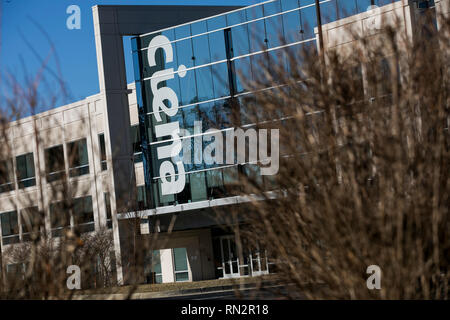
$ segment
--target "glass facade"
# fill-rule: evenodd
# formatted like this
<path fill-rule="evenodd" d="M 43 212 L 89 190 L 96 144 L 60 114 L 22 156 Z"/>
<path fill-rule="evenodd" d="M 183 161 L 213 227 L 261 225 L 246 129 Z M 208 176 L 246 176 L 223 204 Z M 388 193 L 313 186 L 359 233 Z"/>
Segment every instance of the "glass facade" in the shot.
<path fill-rule="evenodd" d="M 247 163 L 228 165 L 209 164 L 205 161 L 196 161 L 196 139 L 200 139 L 201 150 L 205 149 L 212 140 L 204 132 L 211 127 L 223 132 L 232 127 L 231 116 L 238 112 L 240 119 L 234 119 L 233 123 L 248 124 L 245 108 L 252 94 L 241 79 L 254 79 L 261 64 L 269 66 L 275 61 L 282 63 L 290 75 L 292 70 L 286 58 L 285 50 L 300 51 L 305 48 L 317 48 L 316 39 L 313 31 L 317 24 L 315 0 L 274 0 L 205 19 L 132 38 L 132 44 L 138 106 L 140 139 L 147 192 L 152 208 L 157 207 L 203 200 L 233 195 L 240 189 L 237 180 L 238 174 L 257 175 L 259 168 L 255 164 Z M 320 4 L 322 24 L 366 11 L 371 4 L 371 0 L 322 0 Z M 161 158 L 164 148 L 170 145 L 176 145 L 176 137 L 172 134 L 160 134 L 158 127 L 163 125 L 175 129 L 180 129 L 183 147 L 179 153 L 171 158 L 173 164 L 183 158 L 183 168 L 174 167 L 168 175 L 161 175 L 161 168 L 167 165 L 167 160 Z M 175 181 L 184 175 L 184 189 L 171 193 L 163 192 L 162 184 Z M 270 176 L 260 176 L 261 183 L 270 189 L 271 183 Z M 395 1 L 375 0 L 373 4 L 381 6 Z M 268 120 L 262 111 L 261 120 Z M 268 87 L 274 86 L 280 83 L 269 83 Z M 195 126 L 201 121 L 201 129 Z"/>

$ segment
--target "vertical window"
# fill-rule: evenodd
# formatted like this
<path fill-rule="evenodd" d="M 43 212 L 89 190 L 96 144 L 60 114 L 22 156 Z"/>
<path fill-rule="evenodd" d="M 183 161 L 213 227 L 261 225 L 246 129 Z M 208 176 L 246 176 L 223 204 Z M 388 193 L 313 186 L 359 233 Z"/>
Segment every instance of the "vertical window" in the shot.
<path fill-rule="evenodd" d="M 315 5 L 310 7 L 308 7 L 301 10 L 301 16 L 302 30 L 304 38 L 304 39 L 308 39 L 315 38 L 314 31 L 314 29 L 317 25 L 317 18 Z M 323 20 L 322 23 L 324 23 Z"/>
<path fill-rule="evenodd" d="M 206 183 L 205 172 L 197 172 L 199 173 L 194 173 L 190 174 L 190 181 L 191 197 L 192 201 L 196 201 L 207 200 L 207 190 Z"/>
<path fill-rule="evenodd" d="M 16 211 L 13 211 L 9 212 L 5 212 L 0 214 L 0 219 L 2 231 L 2 241 L 3 245 L 11 244 L 20 242 L 19 241 L 19 232 L 17 212 Z"/>
<path fill-rule="evenodd" d="M 189 272 L 188 267 L 187 252 L 186 248 L 175 248 L 172 250 L 173 252 L 174 270 L 175 276 L 175 281 L 178 282 L 185 281 L 189 281 Z"/>
<path fill-rule="evenodd" d="M 226 52 L 225 45 L 224 34 L 222 30 L 214 32 L 208 34 L 209 42 L 209 46 L 211 58 L 211 61 L 218 61 L 225 60 L 226 58 Z"/>
<path fill-rule="evenodd" d="M 162 283 L 162 272 L 160 254 L 160 250 L 152 250 L 146 257 L 145 265 L 145 269 L 146 283 L 154 284 L 155 283 Z"/>
<path fill-rule="evenodd" d="M 224 195 L 223 184 L 222 170 L 216 169 L 215 170 L 211 170 L 206 172 L 207 188 L 207 193 L 209 198 L 212 199 L 219 198 L 223 196 Z"/>
<path fill-rule="evenodd" d="M 209 38 L 208 35 L 201 35 L 203 36 L 199 36 L 192 38 L 193 44 L 193 51 L 195 59 L 194 63 L 197 67 L 198 66 L 211 63 Z M 206 31 L 206 25 L 205 27 L 205 33 Z"/>
<path fill-rule="evenodd" d="M 213 82 L 212 71 L 212 66 L 207 66 L 195 69 L 196 82 L 197 90 L 198 94 L 197 95 L 198 101 L 204 101 L 209 100 L 214 98 Z"/>
<path fill-rule="evenodd" d="M 33 153 L 29 153 L 16 157 L 17 172 L 17 176 L 19 188 L 24 188 L 36 185 L 35 173 L 34 160 Z"/>
<path fill-rule="evenodd" d="M 109 229 L 112 228 L 112 211 L 111 207 L 110 196 L 109 192 L 105 192 L 107 193 L 104 193 L 104 198 L 106 214 L 107 226 Z"/>
<path fill-rule="evenodd" d="M 139 125 L 133 125 L 135 126 L 131 126 L 130 130 L 132 143 L 133 152 L 134 160 L 135 164 L 143 161 L 142 149 L 141 142 L 141 137 L 139 127 Z"/>
<path fill-rule="evenodd" d="M 147 201 L 146 190 L 145 184 L 137 187 L 137 206 L 138 210 L 144 210 L 148 208 L 149 208 Z"/>
<path fill-rule="evenodd" d="M 40 220 L 39 210 L 37 206 L 31 207 L 20 210 L 20 224 L 22 232 L 22 241 L 31 241 L 33 237 L 39 230 L 41 221 Z"/>
<path fill-rule="evenodd" d="M 300 13 L 297 9 L 297 11 L 293 11 L 285 14 L 282 17 L 283 20 L 284 38 L 287 44 L 300 41 L 302 40 L 302 36 L 300 24 Z"/>
<path fill-rule="evenodd" d="M 65 175 L 64 155 L 63 146 L 59 145 L 44 150 L 45 155 L 46 175 L 47 182 L 50 182 L 58 180 L 63 179 Z"/>
<path fill-rule="evenodd" d="M 4 160 L 0 161 L 0 193 L 6 192 L 10 191 L 14 189 L 13 174 L 13 168 L 12 159 L 6 159 L 8 160 Z"/>
<path fill-rule="evenodd" d="M 80 233 L 91 232 L 95 230 L 94 217 L 93 213 L 92 198 L 91 196 L 85 196 L 87 197 L 82 197 L 74 199 L 73 202 L 74 224 L 75 229 Z"/>
<path fill-rule="evenodd" d="M 155 283 L 162 283 L 162 272 L 160 254 L 160 250 L 153 250 L 153 271 L 155 275 Z"/>
<path fill-rule="evenodd" d="M 281 40 L 284 38 L 283 25 L 282 15 L 276 15 L 265 19 L 266 35 L 265 42 L 267 43 L 267 47 L 271 48 L 279 46 L 283 44 Z M 264 12 L 265 16 L 278 13 L 281 9 L 278 1 L 270 3 L 264 5 Z"/>
<path fill-rule="evenodd" d="M 101 170 L 103 171 L 107 170 L 107 166 L 106 151 L 105 141 L 104 134 L 102 133 L 98 135 L 99 139 L 100 158 L 101 166 Z"/>
<path fill-rule="evenodd" d="M 248 54 L 250 49 L 249 44 L 248 26 L 249 25 L 245 24 L 243 25 L 236 26 L 232 28 L 231 29 L 231 35 L 232 43 L 231 50 L 233 54 L 234 58 L 243 55 Z"/>
<path fill-rule="evenodd" d="M 84 175 L 89 173 L 89 165 L 87 148 L 86 139 L 84 138 L 77 141 L 72 142 L 68 144 L 69 169 L 69 176 L 74 177 Z"/>
<path fill-rule="evenodd" d="M 68 208 L 62 200 L 58 202 L 52 203 L 50 205 L 50 214 L 52 233 L 52 237 L 57 237 L 61 236 L 64 229 L 70 227 L 70 212 Z"/>

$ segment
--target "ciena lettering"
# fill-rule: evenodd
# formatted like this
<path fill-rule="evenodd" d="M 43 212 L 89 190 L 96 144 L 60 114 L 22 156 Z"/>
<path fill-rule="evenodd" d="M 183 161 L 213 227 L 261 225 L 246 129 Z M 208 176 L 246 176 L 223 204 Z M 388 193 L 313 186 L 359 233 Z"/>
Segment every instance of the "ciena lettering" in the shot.
<path fill-rule="evenodd" d="M 180 193 L 185 188 L 185 175 L 183 161 L 172 162 L 171 158 L 177 155 L 182 150 L 182 145 L 179 134 L 180 132 L 179 122 L 169 122 L 155 125 L 155 131 L 156 137 L 170 136 L 173 142 L 171 145 L 163 146 L 157 148 L 157 154 L 158 160 L 167 159 L 161 163 L 159 170 L 159 175 L 161 178 L 161 193 L 165 195 Z M 174 72 L 173 68 L 167 69 L 155 72 L 152 76 L 151 83 L 151 88 L 153 95 L 153 114 L 157 122 L 162 122 L 160 110 L 170 117 L 175 116 L 178 111 L 179 103 L 178 98 L 174 90 L 168 87 L 163 86 L 158 88 L 160 82 L 166 81 L 174 78 Z M 165 59 L 166 63 L 173 62 L 173 49 L 168 38 L 159 34 L 151 40 L 148 50 L 148 61 L 150 66 L 156 66 L 156 59 L 155 54 L 158 49 L 162 49 L 165 54 Z M 186 74 L 186 66 L 180 65 L 178 69 L 178 75 L 183 78 Z M 168 101 L 169 107 L 164 103 Z"/>
<path fill-rule="evenodd" d="M 194 122 L 194 134 L 190 133 L 188 129 L 180 128 L 179 122 L 167 120 L 163 123 L 155 125 L 155 134 L 157 138 L 170 136 L 170 140 L 164 141 L 162 146 L 157 147 L 157 160 L 167 159 L 159 166 L 159 177 L 161 181 L 161 191 L 162 195 L 176 194 L 182 192 L 185 186 L 185 173 L 184 164 L 192 164 L 191 145 L 191 138 L 194 138 L 194 164 L 200 164 L 204 161 L 207 165 L 216 164 L 246 164 L 246 148 L 248 144 L 248 163 L 258 163 L 264 166 L 260 171 L 261 175 L 273 175 L 277 173 L 279 168 L 279 129 L 270 129 L 270 156 L 268 152 L 268 129 L 261 129 L 257 133 L 255 129 L 246 129 L 248 130 L 230 128 L 225 130 L 210 129 L 202 134 L 202 124 L 199 120 Z M 174 78 L 175 74 L 182 78 L 186 76 L 187 71 L 185 65 L 180 65 L 175 73 L 173 67 L 153 73 L 150 82 L 151 90 L 153 94 L 153 106 L 152 113 L 158 123 L 162 122 L 161 114 L 165 113 L 168 117 L 175 117 L 179 109 L 179 101 L 175 91 L 167 86 L 161 85 L 167 83 L 166 81 Z M 158 35 L 151 40 L 148 49 L 148 61 L 150 66 L 156 66 L 156 59 L 155 55 L 158 49 L 162 49 L 165 54 L 165 63 L 173 63 L 173 48 L 168 38 L 162 35 Z M 223 133 L 226 137 L 224 145 Z M 200 151 L 205 144 L 205 150 Z M 183 150 L 183 156 L 179 155 Z M 172 143 L 167 145 L 167 141 Z M 235 151 L 235 141 L 237 146 Z M 222 150 L 225 146 L 226 151 Z"/>

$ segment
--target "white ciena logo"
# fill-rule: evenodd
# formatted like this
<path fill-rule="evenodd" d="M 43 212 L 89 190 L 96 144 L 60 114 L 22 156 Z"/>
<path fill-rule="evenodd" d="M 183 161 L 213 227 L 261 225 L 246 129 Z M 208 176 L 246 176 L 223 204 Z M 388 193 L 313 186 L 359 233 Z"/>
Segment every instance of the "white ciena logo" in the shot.
<path fill-rule="evenodd" d="M 181 152 L 182 148 L 182 143 L 180 137 L 180 131 L 179 122 L 169 122 L 155 125 L 155 133 L 157 138 L 167 136 L 171 136 L 172 144 L 163 146 L 157 148 L 157 155 L 159 160 L 164 159 L 169 159 L 162 162 L 159 169 L 159 175 L 161 179 L 161 191 L 162 195 L 167 195 L 180 193 L 185 188 L 185 175 L 184 166 L 182 161 L 175 161 L 175 163 L 171 160 Z M 160 111 L 164 112 L 167 116 L 172 117 L 177 114 L 179 105 L 179 100 L 174 90 L 165 86 L 157 87 L 160 83 L 174 78 L 174 68 L 154 72 L 150 81 L 151 90 L 153 94 L 153 114 L 157 122 L 162 122 Z M 152 39 L 148 47 L 148 62 L 151 67 L 157 66 L 155 54 L 158 49 L 162 49 L 165 54 L 165 62 L 169 63 L 173 62 L 173 48 L 168 38 L 162 35 L 158 35 Z M 185 65 L 180 65 L 177 70 L 179 77 L 185 77 L 187 72 Z"/>
<path fill-rule="evenodd" d="M 373 31 L 380 30 L 381 28 L 381 8 L 376 5 L 370 5 L 367 9 L 368 14 L 369 12 L 369 16 L 366 22 L 366 26 L 368 30 Z"/>

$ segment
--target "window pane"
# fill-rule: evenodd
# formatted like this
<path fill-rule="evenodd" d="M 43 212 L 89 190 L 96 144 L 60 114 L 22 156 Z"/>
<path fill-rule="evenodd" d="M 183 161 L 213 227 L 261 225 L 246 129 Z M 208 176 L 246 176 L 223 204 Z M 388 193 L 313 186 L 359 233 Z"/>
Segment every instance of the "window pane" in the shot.
<path fill-rule="evenodd" d="M 231 95 L 230 94 L 230 92 L 228 80 L 228 68 L 226 62 L 223 63 L 212 65 L 212 73 L 214 89 L 214 98 L 219 98 L 227 96 Z"/>
<path fill-rule="evenodd" d="M 157 273 L 158 274 L 162 273 L 161 263 L 160 256 L 160 251 L 158 250 L 153 250 L 152 259 L 153 268 L 153 272 Z M 156 282 L 159 283 L 161 282 Z"/>
<path fill-rule="evenodd" d="M 0 219 L 2 226 L 2 240 L 4 245 L 7 244 L 18 243 L 19 241 L 19 225 L 17 221 L 17 212 L 15 211 L 11 211 L 9 212 L 5 212 L 1 214 L 0 215 Z"/>
<path fill-rule="evenodd" d="M 99 134 L 99 143 L 100 151 L 101 169 L 102 171 L 107 170 L 106 151 L 105 140 L 103 132 L 102 134 Z"/>
<path fill-rule="evenodd" d="M 207 187 L 208 197 L 217 198 L 221 197 L 224 195 L 223 188 L 223 184 L 222 171 L 218 169 L 214 169 L 216 170 L 211 170 L 206 172 L 207 182 Z"/>
<path fill-rule="evenodd" d="M 33 186 L 35 185 L 35 175 L 34 160 L 33 153 L 30 153 L 16 157 L 17 173 L 19 188 L 23 188 Z"/>
<path fill-rule="evenodd" d="M 337 20 L 336 4 L 336 0 L 331 0 L 328 2 L 320 4 L 322 23 L 325 24 Z M 355 0 L 345 0 L 345 2 L 350 2 Z"/>
<path fill-rule="evenodd" d="M 246 24 L 244 25 L 236 26 L 231 29 L 232 45 L 232 56 L 235 57 L 247 54 L 249 53 L 249 46 L 248 29 L 248 25 Z"/>
<path fill-rule="evenodd" d="M 112 217 L 112 213 L 110 200 L 110 196 L 109 192 L 105 192 L 107 193 L 104 193 L 104 198 L 106 214 L 107 224 L 108 228 L 111 228 L 112 226 L 112 221 L 111 223 Z"/>
<path fill-rule="evenodd" d="M 224 28 L 227 26 L 226 21 L 226 17 L 222 15 L 222 16 L 215 17 L 207 20 L 207 23 L 208 31 L 218 30 L 216 29 Z"/>
<path fill-rule="evenodd" d="M 6 192 L 10 191 L 14 189 L 13 176 L 13 168 L 12 159 L 10 159 L 6 160 L 0 161 L 0 193 Z"/>
<path fill-rule="evenodd" d="M 263 6 L 259 5 L 260 6 L 256 6 L 245 9 L 247 20 L 247 21 L 251 21 L 255 19 L 261 18 L 264 16 L 263 11 Z"/>
<path fill-rule="evenodd" d="M 50 210 L 51 226 L 52 228 L 56 228 L 70 226 L 70 217 L 69 208 L 67 208 L 64 204 L 64 202 L 60 201 L 62 202 L 57 202 L 50 204 Z"/>
<path fill-rule="evenodd" d="M 264 15 L 265 16 L 273 15 L 278 13 L 281 12 L 281 8 L 280 1 L 278 0 L 279 1 L 274 1 L 263 5 Z"/>
<path fill-rule="evenodd" d="M 247 91 L 248 88 L 251 83 L 252 77 L 251 66 L 251 62 L 250 57 L 246 57 L 235 60 L 234 61 L 235 66 L 236 88 L 236 93 L 241 93 L 245 91 Z"/>
<path fill-rule="evenodd" d="M 272 17 L 266 19 L 265 21 L 266 27 L 266 40 L 268 48 L 273 48 L 282 45 L 282 40 L 284 36 L 283 31 L 283 23 L 282 18 L 280 15 Z"/>
<path fill-rule="evenodd" d="M 134 161 L 135 163 L 142 162 L 142 154 L 141 137 L 140 132 L 139 125 L 133 125 L 135 126 L 131 126 L 130 130 L 131 140 L 134 157 Z"/>
<path fill-rule="evenodd" d="M 199 201 L 206 200 L 207 198 L 207 194 L 205 172 L 200 172 L 198 173 L 192 173 L 190 176 L 191 198 L 193 202 L 195 201 Z"/>
<path fill-rule="evenodd" d="M 356 0 L 337 0 L 337 6 L 339 19 L 340 19 L 356 14 L 357 12 Z"/>
<path fill-rule="evenodd" d="M 173 249 L 174 263 L 174 270 L 177 271 L 186 271 L 188 270 L 187 257 L 187 253 L 186 248 L 175 248 Z"/>
<path fill-rule="evenodd" d="M 2 235 L 3 237 L 8 236 L 19 234 L 18 224 L 17 217 L 17 213 L 16 211 L 13 211 L 9 212 L 1 213 L 0 216 L 2 228 Z"/>
<path fill-rule="evenodd" d="M 137 202 L 138 210 L 144 210 L 148 208 L 149 208 L 147 201 L 146 189 L 145 185 L 143 185 L 137 187 Z"/>
<path fill-rule="evenodd" d="M 227 20 L 227 25 L 230 26 L 242 23 L 246 21 L 246 17 L 244 9 L 227 14 L 226 16 Z"/>
<path fill-rule="evenodd" d="M 89 166 L 86 139 L 80 139 L 82 140 L 75 141 L 68 144 L 69 168 L 69 175 L 72 177 L 83 175 L 89 173 Z"/>
<path fill-rule="evenodd" d="M 50 182 L 55 181 L 63 178 L 65 174 L 64 157 L 63 145 L 57 145 L 59 146 L 52 147 L 45 150 L 45 159 L 46 163 L 47 181 Z"/>
<path fill-rule="evenodd" d="M 194 56 L 192 46 L 192 39 L 185 39 L 187 40 L 177 41 L 175 44 L 177 56 L 177 61 L 178 65 L 184 65 L 188 68 L 192 67 L 194 66 L 194 62 L 193 58 Z"/>
<path fill-rule="evenodd" d="M 310 6 L 312 7 L 305 8 L 301 10 L 301 20 L 304 39 L 306 39 L 315 38 L 314 31 L 314 27 L 318 26 L 317 25 L 316 10 L 315 6 Z"/>
<path fill-rule="evenodd" d="M 191 31 L 189 23 L 188 25 L 186 25 L 180 26 L 175 28 L 175 35 L 176 39 L 181 39 L 186 37 L 190 37 L 191 35 Z"/>
<path fill-rule="evenodd" d="M 282 20 L 283 18 L 284 35 L 286 42 L 286 43 L 290 43 L 297 42 L 302 40 L 302 33 L 299 31 L 301 30 L 300 23 L 300 14 L 298 10 L 296 11 L 290 12 L 283 15 Z"/>
<path fill-rule="evenodd" d="M 211 59 L 212 62 L 217 61 L 225 60 L 226 58 L 226 52 L 225 43 L 224 32 L 225 31 L 222 30 L 208 34 L 209 40 L 209 45 L 210 49 Z"/>
<path fill-rule="evenodd" d="M 202 130 L 203 132 L 209 129 L 210 128 L 215 128 L 217 124 L 217 120 L 215 106 L 214 102 L 209 102 L 211 103 L 203 103 L 198 106 L 200 117 L 202 124 Z"/>
<path fill-rule="evenodd" d="M 93 212 L 92 201 L 92 197 L 90 196 L 86 196 L 88 197 L 77 198 L 73 200 L 73 204 L 74 208 L 73 210 L 74 214 L 74 221 L 75 225 L 87 223 L 93 223 L 94 221 Z"/>
<path fill-rule="evenodd" d="M 214 99 L 213 81 L 212 77 L 212 73 L 211 66 L 207 66 L 201 68 L 195 69 L 197 85 L 198 95 L 198 101 L 204 101 Z"/>
<path fill-rule="evenodd" d="M 292 9 L 298 8 L 299 7 L 298 0 L 281 0 L 281 7 L 282 11 L 286 11 Z"/>
<path fill-rule="evenodd" d="M 194 55 L 195 61 L 194 59 L 194 64 L 197 66 L 210 63 L 211 61 L 210 53 L 209 48 L 209 42 L 208 35 L 201 35 L 203 36 L 199 36 L 192 38 L 193 43 Z"/>
<path fill-rule="evenodd" d="M 189 279 L 188 272 L 182 272 L 180 273 L 176 273 L 175 276 L 175 280 L 178 281 L 188 281 Z"/>
<path fill-rule="evenodd" d="M 194 103 L 198 101 L 196 84 L 195 77 L 195 71 L 193 70 L 188 70 L 184 78 L 179 78 L 180 87 L 179 104 L 180 106 Z"/>
<path fill-rule="evenodd" d="M 196 35 L 207 32 L 207 25 L 206 20 L 202 20 L 204 21 L 199 21 L 191 24 L 191 29 L 192 35 Z"/>
<path fill-rule="evenodd" d="M 22 230 L 23 233 L 27 233 L 35 231 L 39 228 L 40 221 L 39 211 L 37 206 L 33 207 L 27 208 L 21 210 L 20 213 L 21 224 Z"/>

